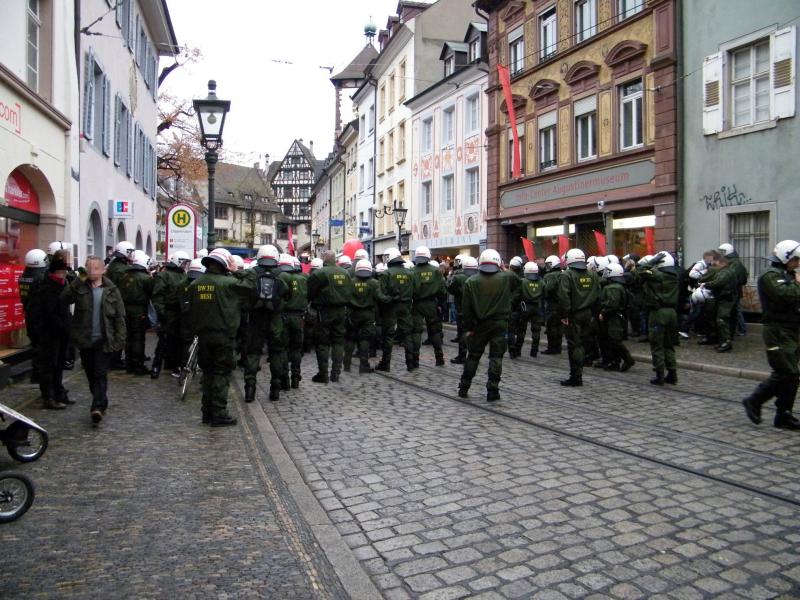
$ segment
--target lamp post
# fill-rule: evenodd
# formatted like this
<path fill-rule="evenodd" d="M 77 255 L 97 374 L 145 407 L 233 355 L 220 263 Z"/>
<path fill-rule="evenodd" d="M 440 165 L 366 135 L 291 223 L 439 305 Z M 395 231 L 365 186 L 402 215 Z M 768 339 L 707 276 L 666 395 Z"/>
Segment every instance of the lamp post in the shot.
<path fill-rule="evenodd" d="M 401 242 L 401 231 L 405 221 L 408 209 L 400 206 L 397 201 L 394 201 L 393 206 L 379 209 L 374 212 L 374 216 L 378 218 L 382 218 L 385 216 L 393 216 L 396 226 L 397 224 L 396 239 L 396 243 L 398 250 L 400 250 Z"/>
<path fill-rule="evenodd" d="M 319 244 L 320 237 L 321 237 L 319 232 L 317 231 L 319 230 L 314 229 L 311 234 L 313 249 L 315 258 L 317 255 L 317 248 Z"/>
<path fill-rule="evenodd" d="M 208 223 L 207 244 L 209 252 L 214 248 L 216 241 L 216 235 L 214 225 L 215 209 L 214 186 L 216 165 L 218 161 L 218 150 L 222 145 L 222 134 L 226 116 L 230 108 L 230 101 L 218 99 L 216 95 L 216 83 L 213 79 L 208 81 L 208 96 L 204 99 L 193 99 L 193 106 L 200 124 L 201 142 L 206 151 L 205 156 L 208 172 Z"/>

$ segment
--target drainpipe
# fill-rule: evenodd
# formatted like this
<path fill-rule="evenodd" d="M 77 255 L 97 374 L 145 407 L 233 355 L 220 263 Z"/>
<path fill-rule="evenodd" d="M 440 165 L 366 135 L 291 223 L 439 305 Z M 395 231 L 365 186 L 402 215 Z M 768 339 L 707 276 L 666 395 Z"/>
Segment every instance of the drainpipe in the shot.
<path fill-rule="evenodd" d="M 682 33 L 681 27 L 683 16 L 682 2 L 675 2 L 675 21 L 672 26 L 677 33 L 675 37 L 676 41 L 677 61 L 675 76 L 676 96 L 676 126 L 675 131 L 678 138 L 676 147 L 677 151 L 676 162 L 677 169 L 676 182 L 675 210 L 676 232 L 676 252 L 679 265 L 683 265 L 684 259 L 683 237 L 684 217 L 681 213 L 683 204 L 681 196 L 684 192 L 684 174 L 685 137 L 679 124 L 683 124 L 684 104 L 684 90 L 683 81 L 678 79 L 683 74 L 684 63 Z"/>
<path fill-rule="evenodd" d="M 371 231 L 371 257 L 374 265 L 376 257 L 375 250 L 375 211 L 374 207 L 376 202 L 377 192 L 377 180 L 376 176 L 377 160 L 377 80 L 370 75 L 369 80 L 374 89 L 373 100 L 374 107 L 373 112 L 375 119 L 375 123 L 373 129 L 373 169 L 372 173 L 373 181 L 373 207 L 370 211 Z"/>

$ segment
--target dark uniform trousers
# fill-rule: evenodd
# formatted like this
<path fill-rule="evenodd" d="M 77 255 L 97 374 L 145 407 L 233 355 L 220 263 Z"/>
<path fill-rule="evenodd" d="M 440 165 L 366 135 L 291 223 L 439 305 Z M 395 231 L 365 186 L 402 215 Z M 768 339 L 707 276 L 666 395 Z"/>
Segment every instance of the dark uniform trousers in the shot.
<path fill-rule="evenodd" d="M 628 319 L 626 314 L 620 313 L 605 313 L 603 321 L 599 321 L 598 325 L 600 332 L 599 338 L 601 342 L 601 354 L 605 363 L 616 365 L 622 362 L 630 364 L 633 362 L 630 352 L 624 343 Z"/>
<path fill-rule="evenodd" d="M 304 311 L 283 311 L 283 318 L 284 341 L 287 346 L 288 354 L 288 358 L 286 366 L 291 371 L 291 376 L 299 381 L 301 374 L 301 366 L 304 342 L 304 332 L 305 328 L 304 315 Z"/>
<path fill-rule="evenodd" d="M 126 323 L 127 331 L 125 355 L 126 361 L 126 370 L 129 372 L 145 370 L 145 338 L 147 329 L 149 325 L 146 307 L 126 307 Z"/>
<path fill-rule="evenodd" d="M 716 304 L 716 309 L 715 322 L 717 335 L 717 339 L 720 344 L 732 341 L 731 321 L 736 318 L 736 301 L 731 297 L 717 299 Z"/>
<path fill-rule="evenodd" d="M 423 330 L 427 329 L 427 335 L 434 349 L 435 356 L 438 358 L 443 358 L 442 341 L 442 324 L 439 316 L 437 299 L 433 297 L 413 300 L 413 329 L 413 350 L 415 357 L 418 357 L 421 348 L 422 334 Z"/>
<path fill-rule="evenodd" d="M 152 366 L 161 368 L 162 362 L 165 368 L 171 370 L 181 366 L 183 339 L 181 331 L 181 317 L 179 307 L 173 307 L 166 311 L 165 314 L 160 316 L 158 335 L 158 342 L 154 354 Z"/>
<path fill-rule="evenodd" d="M 249 315 L 249 328 L 246 343 L 246 354 L 244 360 L 244 382 L 255 384 L 260 367 L 264 344 L 267 343 L 270 368 L 270 388 L 280 388 L 281 380 L 284 376 L 286 360 L 283 333 L 283 320 L 281 314 L 264 311 L 251 311 Z"/>
<path fill-rule="evenodd" d="M 464 339 L 463 322 L 461 309 L 461 305 L 456 305 L 456 328 L 457 332 L 456 337 L 458 344 L 458 353 L 457 358 L 462 360 L 466 358 L 467 352 L 466 343 Z"/>
<path fill-rule="evenodd" d="M 582 376 L 585 354 L 585 349 L 590 343 L 592 331 L 592 310 L 587 308 L 569 315 L 569 325 L 564 328 L 564 333 L 567 343 L 570 371 L 570 376 L 574 378 L 581 378 Z"/>
<path fill-rule="evenodd" d="M 202 413 L 212 418 L 219 418 L 227 416 L 227 400 L 231 374 L 235 366 L 235 341 L 223 336 L 200 334 L 198 342 L 198 364 L 203 373 L 202 384 Z"/>
<path fill-rule="evenodd" d="M 538 353 L 541 329 L 543 322 L 540 304 L 526 303 L 526 307 L 524 311 L 519 311 L 514 338 L 513 348 L 518 355 L 524 344 L 528 326 L 530 323 L 531 333 L 531 355 Z"/>
<path fill-rule="evenodd" d="M 330 374 L 338 376 L 342 368 L 344 352 L 344 342 L 346 327 L 346 306 L 325 306 L 319 308 L 319 320 L 316 335 L 316 353 L 319 372 L 328 374 L 329 359 L 331 364 Z"/>
<path fill-rule="evenodd" d="M 507 348 L 507 334 L 509 325 L 507 320 L 488 320 L 479 323 L 470 336 L 464 331 L 464 336 L 467 347 L 467 355 L 462 376 L 460 382 L 460 388 L 469 389 L 472 380 L 476 374 L 479 362 L 487 345 L 489 346 L 489 358 L 488 377 L 486 385 L 487 391 L 498 392 L 502 371 L 502 360 Z"/>
<path fill-rule="evenodd" d="M 796 394 L 800 383 L 800 372 L 797 367 L 800 359 L 800 326 L 796 324 L 788 325 L 769 323 L 764 323 L 762 331 L 762 335 L 766 346 L 768 363 L 772 370 L 770 376 L 764 381 L 758 385 L 751 398 L 754 403 L 760 406 L 775 396 L 778 412 L 792 412 Z"/>
<path fill-rule="evenodd" d="M 352 358 L 354 348 L 358 347 L 358 356 L 361 362 L 369 360 L 371 342 L 375 335 L 375 312 L 374 308 L 362 308 L 364 309 L 351 308 L 349 314 L 347 332 L 344 349 L 344 355 L 343 359 L 345 366 L 349 368 Z"/>
<path fill-rule="evenodd" d="M 113 354 L 103 351 L 104 341 L 101 339 L 94 343 L 90 348 L 80 349 L 81 364 L 89 383 L 90 391 L 92 397 L 91 410 L 99 410 L 104 411 L 108 408 L 107 385 L 107 373 Z"/>
<path fill-rule="evenodd" d="M 64 363 L 67 351 L 68 339 L 63 336 L 59 336 L 56 332 L 50 331 L 42 335 L 36 359 L 40 390 L 42 397 L 45 401 L 61 401 L 66 392 L 62 384 Z"/>
<path fill-rule="evenodd" d="M 677 369 L 676 358 L 674 348 L 674 343 L 677 336 L 677 313 L 675 308 L 669 307 L 663 307 L 656 309 L 651 309 L 649 313 L 648 326 L 648 339 L 651 350 L 653 367 L 658 372 Z"/>
<path fill-rule="evenodd" d="M 381 363 L 386 364 L 390 363 L 393 347 L 397 338 L 404 345 L 406 364 L 412 364 L 413 358 L 413 343 L 411 338 L 413 325 L 411 315 L 410 304 L 401 302 L 394 302 L 383 307 L 382 315 L 383 342 Z"/>
<path fill-rule="evenodd" d="M 546 323 L 547 349 L 550 351 L 556 351 L 560 352 L 562 348 L 562 337 L 564 334 L 564 329 L 560 319 L 560 317 L 556 307 L 546 310 Z"/>

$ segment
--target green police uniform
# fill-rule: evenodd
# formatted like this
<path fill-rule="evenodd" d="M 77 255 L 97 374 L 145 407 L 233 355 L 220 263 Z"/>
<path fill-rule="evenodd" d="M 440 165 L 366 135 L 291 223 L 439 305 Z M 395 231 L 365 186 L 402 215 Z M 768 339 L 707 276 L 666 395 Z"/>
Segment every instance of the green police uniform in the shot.
<path fill-rule="evenodd" d="M 736 304 L 740 287 L 738 283 L 737 273 L 731 264 L 725 267 L 710 270 L 708 274 L 700 279 L 700 283 L 705 283 L 705 287 L 713 292 L 716 310 L 714 319 L 717 340 L 721 347 L 732 342 L 731 321 L 735 316 Z"/>
<path fill-rule="evenodd" d="M 349 371 L 354 348 L 358 347 L 359 367 L 359 373 L 369 373 L 373 371 L 369 363 L 370 345 L 375 333 L 376 308 L 380 298 L 380 285 L 378 281 L 370 276 L 363 277 L 355 276 L 353 280 L 353 291 L 348 313 L 347 328 L 343 359 L 345 371 Z"/>
<path fill-rule="evenodd" d="M 438 303 L 446 297 L 447 292 L 444 278 L 438 268 L 426 263 L 416 265 L 412 271 L 417 280 L 414 294 L 412 310 L 413 320 L 413 354 L 414 366 L 418 368 L 423 329 L 427 329 L 427 335 L 433 347 L 437 366 L 444 365 L 442 330 L 442 325 L 438 310 Z"/>
<path fill-rule="evenodd" d="M 26 267 L 18 280 L 20 300 L 22 304 L 26 322 L 27 335 L 31 342 L 31 350 L 32 368 L 30 380 L 32 384 L 38 382 L 38 364 L 41 344 L 41 340 L 37 334 L 38 329 L 32 322 L 32 316 L 36 311 L 38 300 L 37 287 L 44 279 L 48 271 L 47 267 L 36 268 L 32 267 Z"/>
<path fill-rule="evenodd" d="M 456 316 L 456 327 L 457 329 L 456 340 L 458 344 L 458 355 L 449 362 L 456 364 L 463 364 L 467 355 L 466 344 L 463 338 L 462 294 L 464 284 L 468 278 L 462 268 L 458 267 L 449 278 L 447 282 L 447 292 L 453 297 L 454 301 Z"/>
<path fill-rule="evenodd" d="M 774 397 L 777 410 L 774 422 L 775 427 L 795 429 L 800 427 L 792 413 L 800 379 L 798 364 L 800 357 L 800 285 L 795 281 L 795 271 L 788 271 L 779 261 L 774 260 L 771 265 L 758 279 L 758 291 L 762 309 L 763 331 L 762 335 L 766 348 L 767 360 L 771 368 L 770 376 L 758 385 L 754 391 L 744 402 L 751 420 L 757 423 L 761 422 L 760 413 L 762 405 Z"/>
<path fill-rule="evenodd" d="M 149 326 L 148 309 L 153 289 L 153 280 L 146 269 L 137 265 L 131 265 L 127 270 L 122 280 L 120 290 L 125 306 L 127 334 L 125 355 L 126 359 L 126 369 L 128 373 L 143 374 L 149 374 L 144 365 L 145 359 L 145 335 Z"/>
<path fill-rule="evenodd" d="M 544 354 L 560 354 L 562 350 L 563 327 L 558 306 L 558 301 L 559 279 L 562 275 L 564 271 L 557 267 L 546 273 L 543 278 L 544 286 L 545 314 L 545 323 L 547 342 L 547 348 Z"/>
<path fill-rule="evenodd" d="M 593 308 L 599 299 L 600 286 L 598 277 L 595 273 L 582 268 L 569 267 L 559 278 L 558 299 L 559 314 L 561 319 L 568 319 L 568 323 L 564 329 L 569 357 L 570 375 L 569 379 L 562 381 L 562 385 L 582 385 L 582 374 L 584 363 L 585 351 L 591 331 L 592 313 Z"/>
<path fill-rule="evenodd" d="M 283 379 L 286 374 L 286 348 L 283 324 L 282 311 L 290 295 L 289 287 L 280 279 L 277 267 L 267 267 L 258 264 L 255 268 L 244 270 L 241 278 L 246 284 L 255 290 L 255 296 L 247 311 L 248 326 L 245 335 L 244 377 L 245 385 L 245 401 L 252 402 L 255 398 L 256 383 L 264 345 L 266 342 L 270 371 L 270 400 L 278 401 Z M 270 289 L 271 298 L 267 299 L 261 297 L 263 289 Z M 262 285 L 263 281 L 270 283 L 267 288 Z"/>
<path fill-rule="evenodd" d="M 107 265 L 105 276 L 112 281 L 117 288 L 121 290 L 124 277 L 129 265 L 128 259 L 117 256 Z M 122 350 L 118 350 L 113 353 L 110 368 L 114 369 L 126 368 L 122 358 Z"/>
<path fill-rule="evenodd" d="M 187 290 L 189 322 L 191 331 L 198 336 L 198 363 L 203 373 L 202 409 L 204 422 L 224 424 L 230 417 L 227 411 L 227 398 L 231 374 L 235 367 L 235 336 L 239 326 L 241 311 L 254 302 L 256 292 L 252 281 L 238 279 L 214 270 L 209 266 L 207 271 L 191 283 Z"/>
<path fill-rule="evenodd" d="M 502 271 L 494 273 L 480 272 L 465 282 L 462 300 L 464 331 L 468 352 L 459 386 L 459 395 L 465 398 L 478 367 L 479 361 L 487 345 L 489 346 L 489 363 L 487 383 L 487 401 L 499 400 L 499 385 L 502 373 L 502 359 L 507 347 L 507 335 L 513 290 L 518 284 L 518 277 L 512 273 Z"/>
<path fill-rule="evenodd" d="M 677 383 L 677 367 L 674 346 L 677 335 L 677 323 L 678 279 L 674 267 L 656 268 L 646 266 L 638 270 L 642 283 L 644 305 L 648 312 L 648 336 L 656 378 L 651 381 L 656 384 Z M 664 375 L 665 368 L 668 373 L 665 380 Z"/>
<path fill-rule="evenodd" d="M 346 313 L 352 297 L 353 281 L 347 271 L 334 265 L 332 261 L 312 272 L 307 281 L 309 300 L 318 307 L 318 329 L 316 339 L 316 353 L 319 371 L 311 380 L 320 383 L 327 383 L 329 379 L 328 368 L 330 358 L 330 381 L 338 381 L 343 361 Z"/>
<path fill-rule="evenodd" d="M 544 291 L 544 283 L 537 273 L 532 280 L 526 277 L 521 280 L 518 307 L 518 318 L 513 340 L 513 347 L 509 347 L 509 354 L 512 358 L 520 356 L 528 325 L 530 322 L 531 334 L 531 341 L 530 356 L 535 358 L 538 354 L 541 327 L 543 323 L 542 314 L 542 303 Z"/>
<path fill-rule="evenodd" d="M 411 306 L 417 281 L 412 272 L 406 269 L 401 261 L 394 261 L 380 279 L 381 293 L 385 300 L 381 308 L 381 323 L 383 335 L 382 357 L 376 368 L 383 371 L 390 371 L 392 352 L 396 337 L 402 342 L 405 350 L 405 359 L 407 370 L 414 370 L 413 350 Z"/>
<path fill-rule="evenodd" d="M 181 268 L 172 264 L 168 264 L 165 269 L 155 275 L 153 281 L 152 303 L 158 317 L 159 325 L 158 342 L 153 359 L 151 373 L 151 377 L 158 377 L 163 362 L 167 369 L 176 370 L 180 367 L 182 352 L 181 315 L 181 294 L 187 283 L 187 276 Z"/>
<path fill-rule="evenodd" d="M 307 288 L 307 276 L 301 272 L 283 272 L 279 276 L 289 289 L 290 295 L 284 306 L 283 315 L 284 339 L 288 354 L 287 366 L 291 372 L 291 388 L 297 388 L 301 379 L 301 365 L 304 341 L 305 317 L 308 305 Z"/>
<path fill-rule="evenodd" d="M 628 292 L 620 281 L 612 281 L 601 287 L 600 298 L 600 309 L 599 316 L 600 340 L 606 368 L 613 369 L 621 368 L 625 372 L 635 363 L 624 342 L 627 324 Z"/>

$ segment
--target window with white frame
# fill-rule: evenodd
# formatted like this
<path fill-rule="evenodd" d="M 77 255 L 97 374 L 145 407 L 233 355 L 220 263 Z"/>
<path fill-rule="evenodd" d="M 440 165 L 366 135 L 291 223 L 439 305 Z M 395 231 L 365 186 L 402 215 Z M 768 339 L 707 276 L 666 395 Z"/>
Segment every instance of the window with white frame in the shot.
<path fill-rule="evenodd" d="M 520 26 L 508 34 L 509 60 L 509 67 L 511 75 L 518 74 L 524 70 L 524 60 L 525 56 L 524 41 L 524 28 Z"/>
<path fill-rule="evenodd" d="M 545 60 L 554 55 L 557 49 L 557 21 L 556 8 L 555 7 L 545 12 L 539 17 L 540 47 L 540 59 Z"/>
<path fill-rule="evenodd" d="M 763 260 L 763 256 L 768 256 L 772 244 L 770 238 L 770 210 L 734 213 L 728 215 L 728 225 L 730 242 L 736 250 L 742 262 L 748 270 L 750 282 L 756 282 L 769 265 L 767 261 Z"/>
<path fill-rule="evenodd" d="M 595 35 L 597 27 L 597 17 L 596 0 L 576 0 L 575 5 L 575 33 L 577 42 L 581 42 Z"/>
<path fill-rule="evenodd" d="M 114 164 L 122 169 L 127 168 L 129 159 L 130 147 L 129 133 L 131 117 L 131 113 L 119 95 L 115 96 L 115 117 L 114 140 Z"/>
<path fill-rule="evenodd" d="M 619 86 L 620 106 L 620 127 L 619 132 L 620 150 L 626 150 L 639 147 L 643 144 L 643 89 L 642 80 L 640 79 Z"/>
<path fill-rule="evenodd" d="M 525 128 L 524 123 L 517 124 L 517 135 L 519 143 L 520 163 L 520 171 L 521 175 L 524 175 L 526 171 L 526 159 Z M 508 133 L 508 168 L 509 176 L 513 177 L 514 144 L 513 131 L 509 128 Z"/>
<path fill-rule="evenodd" d="M 539 139 L 539 167 L 541 171 L 553 168 L 557 166 L 557 112 L 554 110 L 539 117 L 538 121 Z"/>
<path fill-rule="evenodd" d="M 365 169 L 363 164 L 359 166 L 359 190 L 363 192 L 365 185 Z"/>
<path fill-rule="evenodd" d="M 430 215 L 432 210 L 432 181 L 426 181 L 422 183 L 421 192 L 421 209 L 423 215 Z"/>
<path fill-rule="evenodd" d="M 480 200 L 480 174 L 478 166 L 466 170 L 465 175 L 465 186 L 467 206 L 472 207 L 476 206 Z"/>
<path fill-rule="evenodd" d="M 404 60 L 400 62 L 398 69 L 398 99 L 402 101 L 405 97 L 405 93 L 406 65 L 406 61 Z"/>
<path fill-rule="evenodd" d="M 644 7 L 644 0 L 618 0 L 618 15 L 620 20 L 630 17 L 642 11 Z"/>
<path fill-rule="evenodd" d="M 476 61 L 481 58 L 481 37 L 482 36 L 478 35 L 470 39 L 468 43 L 468 61 L 471 63 Z"/>
<path fill-rule="evenodd" d="M 442 177 L 441 192 L 441 210 L 445 212 L 453 211 L 454 205 L 454 176 L 450 174 Z"/>
<path fill-rule="evenodd" d="M 467 134 L 471 134 L 477 132 L 480 126 L 480 110 L 479 95 L 475 93 L 474 95 L 467 97 L 465 103 L 465 129 Z"/>
<path fill-rule="evenodd" d="M 28 0 L 27 5 L 27 57 L 26 66 L 27 84 L 33 90 L 38 91 L 39 83 L 39 63 L 40 37 L 41 25 L 39 0 Z"/>
<path fill-rule="evenodd" d="M 455 58 L 452 54 L 444 59 L 444 77 L 451 75 L 454 71 L 455 62 Z"/>
<path fill-rule="evenodd" d="M 443 110 L 442 114 L 443 118 L 442 125 L 442 146 L 446 146 L 452 144 L 454 140 L 455 130 L 455 110 L 452 106 Z"/>
<path fill-rule="evenodd" d="M 371 133 L 375 128 L 375 109 L 374 105 L 371 105 L 368 110 L 369 116 L 369 132 Z"/>
<path fill-rule="evenodd" d="M 374 184 L 374 159 L 369 157 L 368 166 L 367 179 L 368 187 L 372 187 Z"/>
<path fill-rule="evenodd" d="M 432 150 L 433 142 L 433 123 L 432 116 L 423 120 L 421 126 L 421 152 L 429 152 Z"/>
<path fill-rule="evenodd" d="M 386 85 L 384 84 L 380 87 L 379 94 L 379 119 L 382 120 L 385 118 L 386 110 Z"/>
<path fill-rule="evenodd" d="M 394 164 L 394 141 L 395 139 L 394 132 L 390 132 L 387 137 L 387 152 L 386 165 L 385 165 L 387 169 L 393 168 Z"/>
<path fill-rule="evenodd" d="M 83 134 L 84 138 L 91 141 L 93 145 L 107 156 L 111 155 L 111 89 L 110 82 L 96 61 L 91 49 L 85 54 L 84 73 L 84 96 L 83 117 L 84 121 Z"/>
<path fill-rule="evenodd" d="M 575 145 L 577 152 L 578 161 L 583 161 L 596 158 L 597 154 L 596 135 L 597 137 L 597 109 L 596 96 L 591 96 L 582 99 L 574 103 L 575 127 Z"/>
<path fill-rule="evenodd" d="M 398 163 L 405 159 L 406 130 L 405 121 L 398 123 L 397 149 L 396 154 L 396 159 Z"/>
<path fill-rule="evenodd" d="M 770 43 L 768 38 L 730 52 L 730 88 L 731 108 L 730 115 L 732 127 L 740 127 L 770 120 L 770 102 L 771 98 L 770 87 Z"/>
<path fill-rule="evenodd" d="M 359 140 L 362 141 L 365 139 L 366 131 L 366 115 L 361 115 L 359 121 Z"/>
<path fill-rule="evenodd" d="M 378 145 L 377 168 L 379 173 L 384 170 L 385 158 L 385 140 L 381 139 Z"/>
<path fill-rule="evenodd" d="M 389 77 L 388 86 L 388 108 L 389 112 L 393 111 L 395 103 L 395 76 L 393 72 Z"/>

